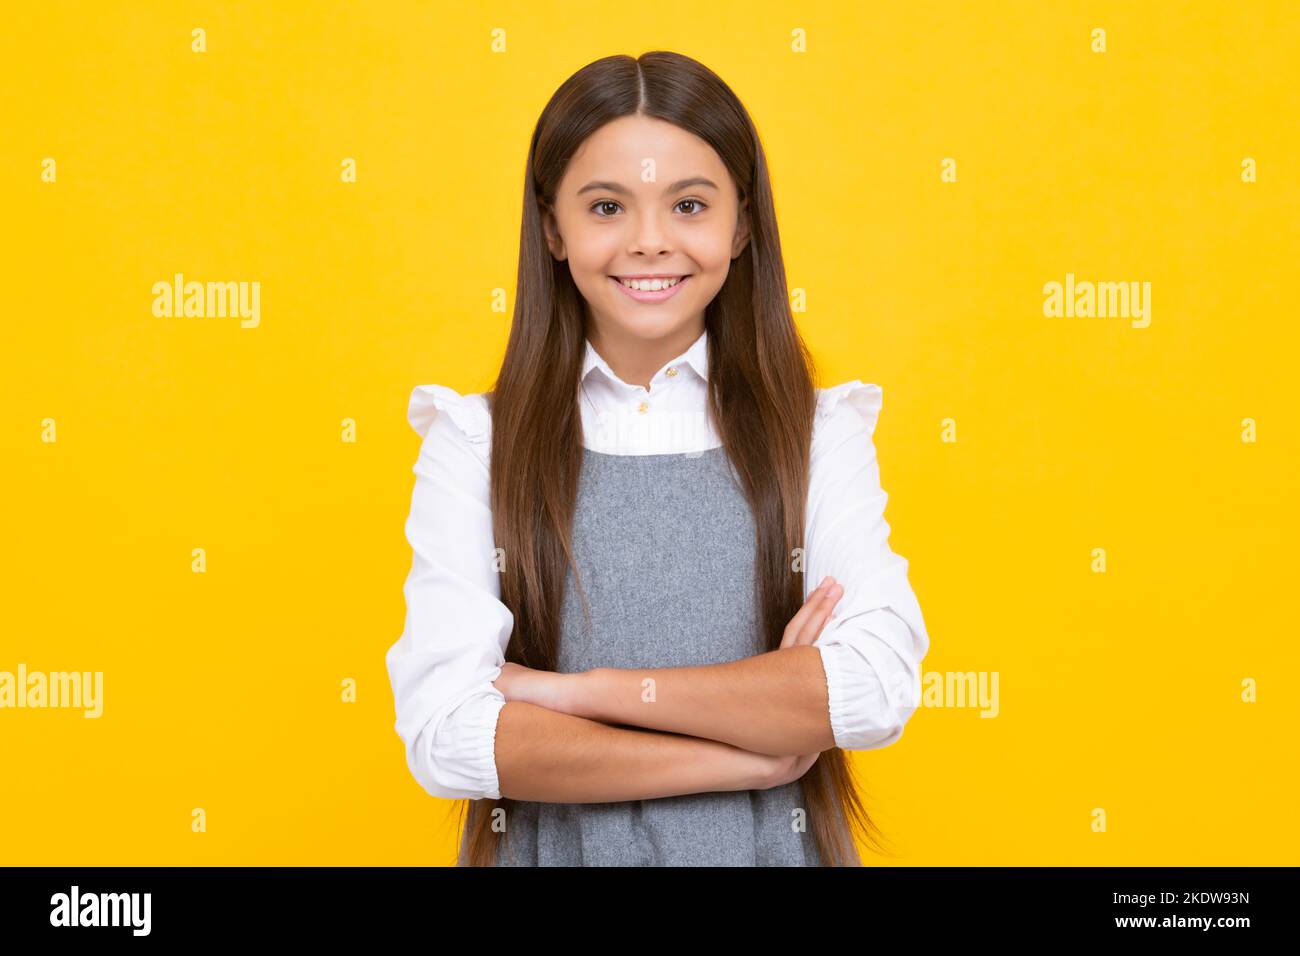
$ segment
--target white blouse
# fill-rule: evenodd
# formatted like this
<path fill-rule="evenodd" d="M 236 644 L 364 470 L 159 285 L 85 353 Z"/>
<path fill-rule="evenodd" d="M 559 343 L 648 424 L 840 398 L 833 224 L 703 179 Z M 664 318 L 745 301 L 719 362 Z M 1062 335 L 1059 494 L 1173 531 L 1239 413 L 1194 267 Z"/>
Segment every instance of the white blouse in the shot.
<path fill-rule="evenodd" d="M 494 750 L 497 721 L 506 697 L 491 684 L 500 675 L 514 615 L 501 601 L 489 500 L 490 417 L 486 397 L 432 384 L 413 389 L 407 419 L 423 440 L 413 469 L 416 479 L 405 532 L 414 556 L 405 585 L 405 630 L 385 656 L 396 705 L 396 731 L 404 743 L 409 771 L 430 795 L 451 799 L 500 798 Z M 895 742 L 921 699 L 921 664 L 930 644 L 922 613 L 907 577 L 908 560 L 891 551 L 873 435 L 882 400 L 882 388 L 856 380 L 819 391 L 810 458 L 810 485 L 806 514 L 805 597 L 829 574 L 842 584 L 845 591 L 817 641 L 827 679 L 829 719 L 836 746 L 846 750 L 876 749 Z M 722 445 L 707 413 L 707 331 L 685 353 L 660 368 L 647 389 L 622 381 L 588 342 L 580 392 L 585 447 L 610 454 L 695 453 Z"/>

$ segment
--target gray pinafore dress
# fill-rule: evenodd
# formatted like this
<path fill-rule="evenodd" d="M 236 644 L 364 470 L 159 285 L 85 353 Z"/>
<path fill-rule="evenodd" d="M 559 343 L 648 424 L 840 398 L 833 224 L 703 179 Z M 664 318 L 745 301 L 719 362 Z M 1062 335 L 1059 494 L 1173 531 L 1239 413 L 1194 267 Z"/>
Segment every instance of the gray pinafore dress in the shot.
<path fill-rule="evenodd" d="M 707 665 L 750 657 L 765 652 L 755 599 L 755 527 L 752 512 L 724 447 L 697 453 L 634 455 L 607 454 L 585 448 L 573 532 L 573 547 L 589 603 L 592 627 L 588 630 L 571 568 L 563 597 L 561 638 L 557 672 L 572 673 L 600 667 L 647 668 Z M 821 866 L 800 781 L 764 790 L 714 792 L 620 802 L 567 804 L 516 801 L 505 833 L 499 838 L 497 864 L 503 866 Z"/>

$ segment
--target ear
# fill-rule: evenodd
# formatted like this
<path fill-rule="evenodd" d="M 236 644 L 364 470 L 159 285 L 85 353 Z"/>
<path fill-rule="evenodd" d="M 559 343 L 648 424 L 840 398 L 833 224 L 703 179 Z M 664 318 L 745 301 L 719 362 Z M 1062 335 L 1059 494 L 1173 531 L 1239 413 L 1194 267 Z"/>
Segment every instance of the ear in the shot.
<path fill-rule="evenodd" d="M 563 261 L 567 254 L 563 238 L 559 234 L 557 221 L 552 209 L 545 200 L 538 198 L 539 215 L 541 220 L 546 242 L 555 260 Z"/>
<path fill-rule="evenodd" d="M 738 209 L 737 222 L 731 257 L 736 258 L 745 249 L 750 237 L 749 199 L 746 195 L 741 201 Z"/>

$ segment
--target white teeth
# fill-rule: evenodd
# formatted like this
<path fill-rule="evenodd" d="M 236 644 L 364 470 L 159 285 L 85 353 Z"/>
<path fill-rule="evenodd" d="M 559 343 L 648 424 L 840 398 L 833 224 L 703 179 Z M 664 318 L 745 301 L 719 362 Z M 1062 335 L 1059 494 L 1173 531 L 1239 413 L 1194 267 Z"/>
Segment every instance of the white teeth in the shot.
<path fill-rule="evenodd" d="M 659 291 L 673 286 L 680 282 L 681 278 L 674 278 L 670 279 L 650 279 L 646 280 L 630 279 L 621 279 L 622 284 L 629 288 L 640 291 Z"/>

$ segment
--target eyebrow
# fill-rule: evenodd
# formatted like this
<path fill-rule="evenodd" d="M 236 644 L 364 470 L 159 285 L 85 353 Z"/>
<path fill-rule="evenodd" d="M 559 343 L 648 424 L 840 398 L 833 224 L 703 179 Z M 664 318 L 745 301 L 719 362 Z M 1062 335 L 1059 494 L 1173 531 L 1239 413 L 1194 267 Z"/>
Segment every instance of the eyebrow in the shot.
<path fill-rule="evenodd" d="M 605 191 L 625 195 L 631 195 L 630 190 L 618 183 L 606 181 L 593 181 L 578 190 L 578 195 L 591 191 Z M 674 193 L 693 186 L 703 186 L 718 190 L 717 185 L 705 177 L 692 177 L 672 183 L 665 191 L 669 193 Z"/>

